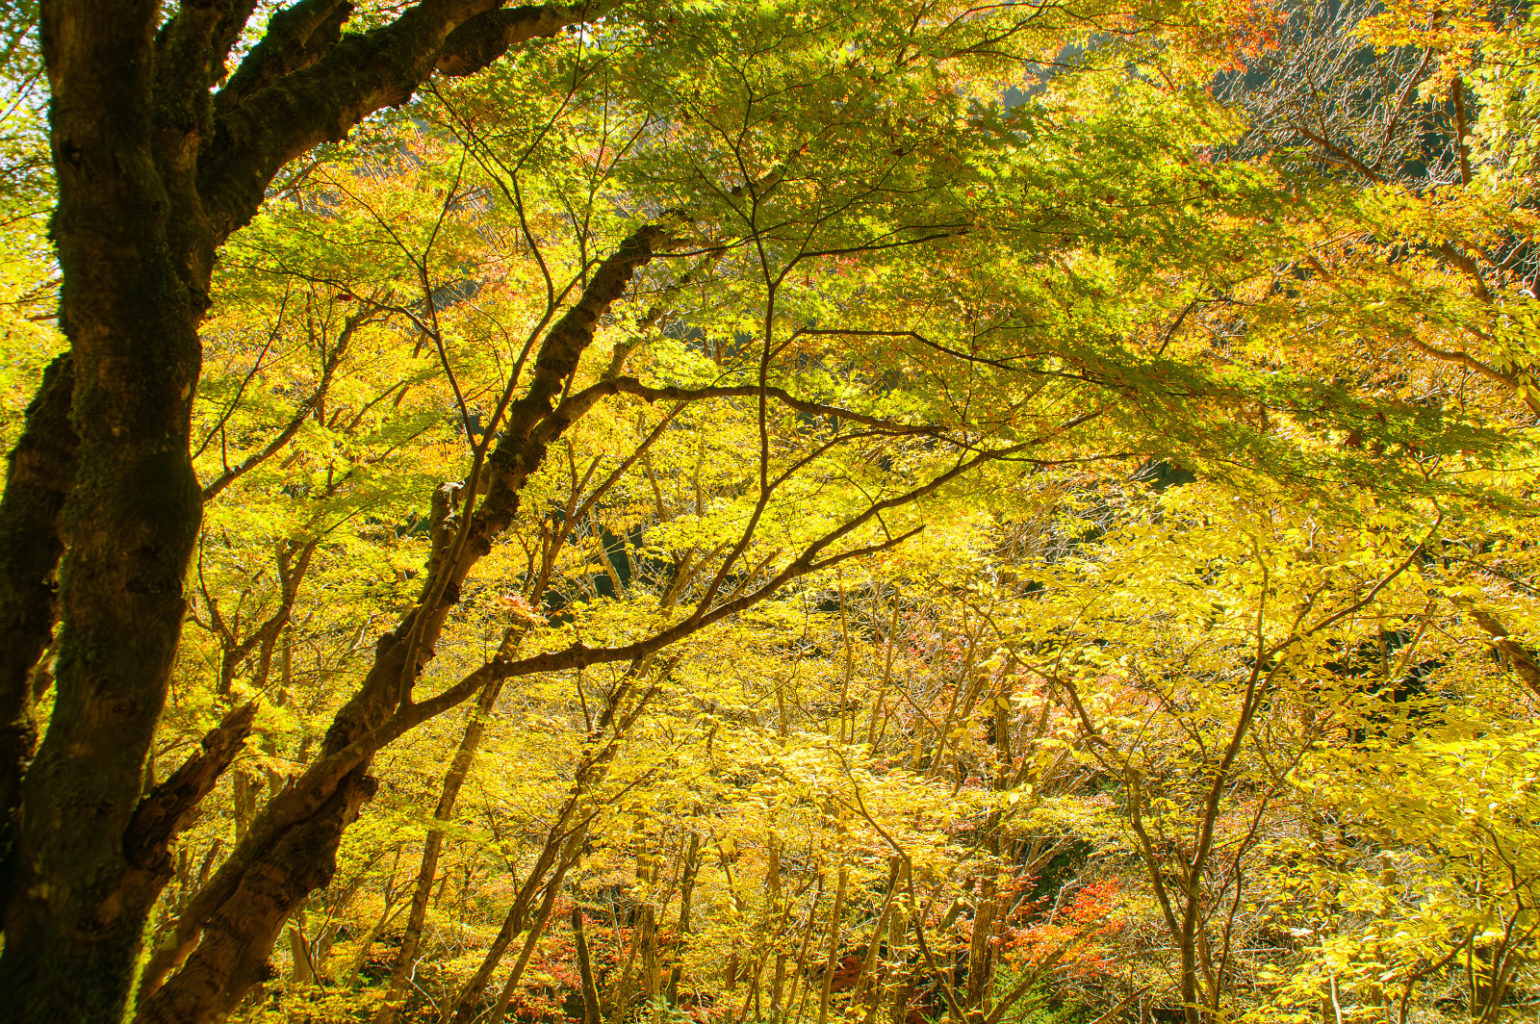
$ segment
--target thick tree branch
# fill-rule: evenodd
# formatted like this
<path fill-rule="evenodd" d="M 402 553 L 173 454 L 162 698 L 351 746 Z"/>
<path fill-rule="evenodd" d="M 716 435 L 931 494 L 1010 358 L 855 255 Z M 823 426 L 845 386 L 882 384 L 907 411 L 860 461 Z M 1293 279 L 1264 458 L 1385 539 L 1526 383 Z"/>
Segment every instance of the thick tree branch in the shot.
<path fill-rule="evenodd" d="M 166 847 L 184 825 L 188 816 L 213 787 L 223 772 L 243 748 L 254 722 L 256 703 L 248 702 L 232 711 L 202 739 L 200 751 L 190 757 L 169 777 L 140 802 L 124 838 L 125 853 L 130 862 L 146 870 L 169 872 L 170 865 Z"/>
<path fill-rule="evenodd" d="M 168 105 L 199 115 L 198 122 L 205 122 L 208 114 L 209 83 L 223 78 L 224 61 L 244 25 L 256 6 L 255 0 L 183 0 L 157 35 L 155 46 L 156 97 L 164 112 Z"/>
<path fill-rule="evenodd" d="M 1540 695 L 1540 664 L 1532 653 L 1512 638 L 1511 632 L 1504 624 L 1488 611 L 1477 609 L 1471 611 L 1471 618 L 1493 638 L 1493 645 L 1508 661 L 1524 682 L 1536 695 Z"/>
<path fill-rule="evenodd" d="M 642 640 L 607 648 L 592 648 L 578 641 L 562 649 L 517 659 L 505 658 L 494 659 L 435 697 L 404 707 L 375 733 L 358 741 L 356 757 L 366 756 L 425 721 L 465 701 L 489 680 L 574 669 L 647 657 L 703 628 L 743 611 L 774 594 L 792 580 L 856 556 L 889 549 L 921 532 L 919 527 L 876 544 L 827 555 L 829 548 L 892 510 L 912 504 L 986 463 L 1004 459 L 1041 442 L 1034 438 L 996 451 L 982 452 L 953 466 L 925 483 L 890 498 L 875 502 L 807 547 L 761 586 L 740 593 L 737 597 L 709 607 L 699 606 L 688 616 Z M 1059 428 L 1056 433 L 1088 420 L 1090 416 L 1080 416 Z"/>
<path fill-rule="evenodd" d="M 448 612 L 458 602 L 461 582 L 513 519 L 523 484 L 544 458 L 545 444 L 532 438 L 536 428 L 547 416 L 593 338 L 599 320 L 624 293 L 636 271 L 650 261 L 667 232 L 662 225 L 646 225 L 633 232 L 593 273 L 579 300 L 552 327 L 541 346 L 526 393 L 510 407 L 502 439 L 488 461 L 486 496 L 444 555 L 441 569 L 426 581 L 421 601 L 377 647 L 375 662 L 357 692 L 337 714 L 324 742 L 321 759 L 267 804 L 239 846 L 189 904 L 168 943 L 156 952 L 144 972 L 139 1021 L 196 1022 L 226 1012 L 260 977 L 266 954 L 290 912 L 308 892 L 326 883 L 334 869 L 336 845 L 375 785 L 366 773 L 382 726 L 410 694 L 410 685 L 430 658 Z M 180 962 L 183 968 L 162 985 L 161 981 Z"/>
<path fill-rule="evenodd" d="M 604 5 L 599 3 L 577 3 L 573 4 L 537 4 L 490 11 L 467 20 L 449 34 L 435 61 L 435 70 L 453 77 L 463 77 L 484 69 L 509 49 L 531 39 L 553 36 L 563 28 L 588 20 L 598 14 Z"/>
<path fill-rule="evenodd" d="M 600 318 L 624 292 L 635 272 L 651 260 L 667 229 L 654 223 L 637 229 L 597 268 L 576 304 L 554 324 L 541 346 L 525 394 L 510 406 L 500 441 L 487 460 L 484 497 L 475 513 L 465 521 L 438 574 L 426 581 L 421 603 L 381 642 L 375 665 L 352 700 L 337 714 L 324 746 L 329 753 L 341 749 L 385 719 L 404 698 L 431 655 L 446 615 L 458 601 L 463 581 L 513 519 L 524 483 L 542 462 L 553 433 L 537 430 L 549 417 L 592 339 Z"/>
<path fill-rule="evenodd" d="M 940 428 L 925 425 L 904 424 L 838 407 L 797 398 L 781 388 L 752 385 L 721 386 L 691 389 L 672 386 L 649 386 L 632 377 L 617 377 L 601 381 L 568 397 L 553 412 L 541 428 L 556 434 L 579 418 L 602 398 L 619 394 L 630 394 L 648 401 L 690 402 L 735 397 L 757 398 L 762 394 L 793 410 L 810 415 L 827 416 L 871 427 L 888 434 L 935 436 Z"/>
<path fill-rule="evenodd" d="M 353 13 L 354 4 L 338 0 L 303 0 L 274 13 L 261 39 L 250 51 L 216 96 L 214 109 L 220 117 L 237 106 L 241 101 L 285 76 L 313 64 L 340 38 L 342 26 Z"/>
<path fill-rule="evenodd" d="M 467 74 L 484 67 L 510 48 L 536 38 L 546 38 L 596 15 L 599 4 L 550 4 L 501 10 L 497 0 L 422 0 L 385 25 L 361 34 L 336 35 L 351 9 L 347 4 L 305 3 L 297 5 L 272 46 L 255 48 L 215 100 L 215 130 L 199 161 L 199 191 L 215 237 L 222 240 L 253 217 L 274 174 L 289 161 L 321 143 L 340 141 L 349 129 L 374 111 L 404 103 L 432 73 Z"/>

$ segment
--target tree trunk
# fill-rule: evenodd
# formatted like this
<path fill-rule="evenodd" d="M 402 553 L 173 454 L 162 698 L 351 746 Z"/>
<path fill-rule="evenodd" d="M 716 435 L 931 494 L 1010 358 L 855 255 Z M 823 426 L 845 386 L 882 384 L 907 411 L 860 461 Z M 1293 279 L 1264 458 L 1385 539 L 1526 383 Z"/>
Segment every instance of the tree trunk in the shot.
<path fill-rule="evenodd" d="M 830 917 L 829 938 L 825 967 L 820 992 L 818 1024 L 827 1024 L 836 960 L 841 932 L 841 927 L 848 876 L 848 870 L 842 865 L 840 869 L 835 897 Z"/>
<path fill-rule="evenodd" d="M 527 39 L 548 36 L 602 8 L 543 6 L 503 12 L 494 1 L 411 5 L 393 21 L 339 43 L 352 4 L 321 2 L 285 6 L 227 80 L 225 63 L 254 7 L 250 1 L 164 4 L 157 0 L 99 4 L 43 0 L 39 34 L 50 87 L 50 137 L 58 200 L 50 227 L 62 275 L 59 322 L 71 348 L 68 364 L 56 363 L 31 407 L 0 510 L 0 922 L 5 934 L 0 980 L 11 1019 L 24 1022 L 114 1021 L 122 1018 L 150 909 L 173 872 L 166 846 L 239 748 L 251 724 L 222 726 L 166 787 L 144 794 L 146 755 L 162 710 L 184 610 L 183 585 L 201 516 L 201 491 L 188 452 L 191 407 L 202 359 L 197 329 L 206 308 L 216 247 L 253 216 L 282 165 L 384 106 L 403 102 L 430 73 L 471 74 Z M 216 874 L 221 899 L 199 902 L 215 942 L 177 999 L 179 1020 L 200 1021 L 229 1008 L 261 974 L 266 954 L 298 900 L 328 877 L 337 838 L 371 788 L 361 758 L 306 797 L 304 819 L 260 832 L 261 850 L 237 850 L 238 872 Z M 19 686 L 47 644 L 54 613 L 48 580 L 57 559 L 59 586 L 54 708 L 36 756 Z"/>
<path fill-rule="evenodd" d="M 296 985 L 303 986 L 314 985 L 316 978 L 311 956 L 311 945 L 306 939 L 304 932 L 306 916 L 302 910 L 289 923 L 286 928 L 291 956 L 291 978 Z"/>
<path fill-rule="evenodd" d="M 674 964 L 670 973 L 665 996 L 668 1006 L 676 1008 L 678 1001 L 678 989 L 682 974 L 682 963 L 685 939 L 690 934 L 693 891 L 700 863 L 700 834 L 692 832 L 683 870 L 681 884 L 681 901 L 678 926 L 675 940 L 676 948 L 673 953 Z"/>
<path fill-rule="evenodd" d="M 807 920 L 797 954 L 795 967 L 792 977 L 792 988 L 787 998 L 786 1006 L 789 1017 L 802 1018 L 811 985 L 807 983 L 813 935 L 816 929 L 818 907 L 823 894 L 824 877 L 820 874 L 818 878 L 818 885 L 808 912 Z M 798 996 L 799 984 L 801 988 L 800 1001 Z"/>
<path fill-rule="evenodd" d="M 890 872 L 887 883 L 885 896 L 872 930 L 871 937 L 857 977 L 852 987 L 851 1006 L 869 1005 L 868 1019 L 874 1014 L 876 1005 L 880 999 L 879 952 L 885 941 L 885 936 L 897 891 L 897 884 L 902 862 L 898 856 L 890 858 Z"/>
<path fill-rule="evenodd" d="M 443 828 L 435 826 L 427 834 L 403 938 L 393 968 L 384 1005 L 375 1019 L 377 1024 L 392 1024 L 398 1017 L 425 923 L 444 834 Z M 457 750 L 442 784 L 440 796 L 435 811 L 436 822 L 447 822 L 452 819 L 457 798 L 474 760 L 485 726 L 485 720 L 502 689 L 502 680 L 493 680 L 483 688 L 468 719 Z"/>
<path fill-rule="evenodd" d="M 626 946 L 619 958 L 614 976 L 614 980 L 607 997 L 601 997 L 601 1014 L 617 1024 L 625 1019 L 631 1000 L 630 973 L 640 947 L 641 930 L 639 925 L 630 929 Z M 736 955 L 731 962 L 736 964 Z"/>
<path fill-rule="evenodd" d="M 969 972 L 964 1006 L 971 1010 L 987 1015 L 989 1011 L 988 1001 L 993 964 L 994 947 L 992 943 L 996 930 L 998 903 L 994 875 L 989 875 L 982 880 L 974 920 L 969 952 Z"/>
<path fill-rule="evenodd" d="M 21 826 L 14 840 L 14 879 L 4 910 L 6 945 L 0 960 L 0 989 L 16 998 L 8 1007 L 23 1021 L 110 1020 L 121 1014 L 149 908 L 172 871 L 162 843 L 129 835 L 142 793 L 145 759 L 162 705 L 184 608 L 182 585 L 200 519 L 199 489 L 187 454 L 191 400 L 201 361 L 197 333 L 208 277 L 197 265 L 207 242 L 167 181 L 152 113 L 152 44 L 161 5 L 152 0 L 104 6 L 43 4 L 42 38 L 52 91 L 50 127 L 59 198 L 51 228 L 63 274 L 60 313 L 74 371 L 71 417 L 79 443 L 74 487 L 62 504 L 60 535 L 35 554 L 32 576 L 63 542 L 55 706 L 47 733 L 21 787 Z M 47 599 L 27 621 L 4 623 L 24 634 L 13 664 L 35 657 L 50 617 Z M 47 534 L 48 504 L 59 492 L 57 479 L 31 502 L 32 534 Z M 65 384 L 57 372 L 35 405 L 34 427 Z M 6 682 L 3 712 L 13 712 L 14 686 Z M 13 748 L 27 741 L 12 730 L 7 736 Z M 23 449 L 12 466 L 31 461 Z"/>
<path fill-rule="evenodd" d="M 649 903 L 642 908 L 639 926 L 641 943 L 642 977 L 641 991 L 650 1007 L 655 1007 L 659 990 L 658 949 L 658 938 L 656 922 L 656 912 L 653 906 Z"/>
<path fill-rule="evenodd" d="M 572 856 L 563 862 L 547 887 L 545 896 L 516 962 L 492 1007 L 488 1018 L 489 1024 L 501 1024 L 516 992 L 519 983 L 537 946 L 547 927 L 560 894 L 562 884 L 568 870 L 577 860 L 581 852 L 579 848 L 572 852 Z"/>
<path fill-rule="evenodd" d="M 46 369 L 40 389 L 27 409 L 22 435 L 10 456 L 5 490 L 0 502 L 0 908 L 4 908 L 6 865 L 14 840 L 14 816 L 21 798 L 21 780 L 35 747 L 29 692 L 30 674 L 49 643 L 56 611 L 51 580 L 63 549 L 59 518 L 74 481 L 76 438 L 69 416 L 73 390 L 72 364 L 68 356 L 60 356 Z"/>
<path fill-rule="evenodd" d="M 572 923 L 581 984 L 584 1010 L 584 1024 L 600 1024 L 601 1019 L 599 1001 L 590 955 L 585 936 L 581 909 L 575 906 L 572 911 Z"/>
<path fill-rule="evenodd" d="M 905 972 L 890 985 L 892 999 L 889 1010 L 888 1019 L 893 1024 L 903 1024 L 907 1018 L 915 987 L 916 974 L 911 970 Z M 891 914 L 888 942 L 889 954 L 895 962 L 899 962 L 899 951 L 903 946 L 909 924 L 907 914 Z M 880 1011 L 883 992 L 879 990 L 866 1015 L 863 1024 L 874 1024 Z"/>

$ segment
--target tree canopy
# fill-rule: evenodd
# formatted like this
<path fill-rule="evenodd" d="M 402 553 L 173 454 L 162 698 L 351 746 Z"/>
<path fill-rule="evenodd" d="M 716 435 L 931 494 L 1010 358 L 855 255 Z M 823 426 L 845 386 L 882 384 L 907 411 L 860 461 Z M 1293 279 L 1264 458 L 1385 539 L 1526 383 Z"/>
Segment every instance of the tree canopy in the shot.
<path fill-rule="evenodd" d="M 494 0 L 42 3 L 0 15 L 2 431 L 11 456 L 0 521 L 0 1018 L 29 1022 L 495 1021 L 1038 1024 L 1502 1021 L 1533 1015 L 1540 908 L 1540 630 L 1535 538 L 1540 339 L 1535 128 L 1540 22 L 1525 4 L 1442 2 L 619 0 L 509 7 Z"/>

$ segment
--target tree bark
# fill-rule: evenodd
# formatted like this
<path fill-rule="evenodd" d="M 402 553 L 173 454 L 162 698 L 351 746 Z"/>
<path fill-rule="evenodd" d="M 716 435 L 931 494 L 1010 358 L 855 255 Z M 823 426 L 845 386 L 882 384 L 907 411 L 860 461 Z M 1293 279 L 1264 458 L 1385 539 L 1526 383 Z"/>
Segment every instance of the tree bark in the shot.
<path fill-rule="evenodd" d="M 848 876 L 848 870 L 842 865 L 839 872 L 836 893 L 830 916 L 829 936 L 826 961 L 820 991 L 818 1024 L 826 1024 L 828 1017 L 840 937 L 842 933 L 842 920 Z"/>
<path fill-rule="evenodd" d="M 384 1004 L 376 1018 L 376 1024 L 392 1024 L 398 1017 L 425 923 L 444 834 L 443 827 L 434 826 L 427 834 L 402 942 L 394 964 Z M 452 818 L 457 798 L 476 755 L 485 726 L 485 720 L 502 689 L 502 681 L 494 680 L 483 688 L 467 722 L 451 766 L 444 779 L 435 812 L 436 822 L 449 822 Z"/>
<path fill-rule="evenodd" d="M 692 832 L 682 874 L 681 887 L 681 901 L 673 957 L 674 962 L 667 985 L 665 997 L 668 1007 L 678 1007 L 678 989 L 682 974 L 682 963 L 686 938 L 690 935 L 693 893 L 700 863 L 700 834 Z"/>
<path fill-rule="evenodd" d="M 69 416 L 73 387 L 72 363 L 67 355 L 56 358 L 45 372 L 41 386 L 27 409 L 22 435 L 10 456 L 6 487 L 0 502 L 0 908 L 4 907 L 9 858 L 25 769 L 35 750 L 35 733 L 30 712 L 29 675 L 51 639 L 56 612 L 52 579 L 63 549 L 59 520 L 65 501 L 73 487 L 76 438 Z"/>
<path fill-rule="evenodd" d="M 599 319 L 622 294 L 635 272 L 649 261 L 665 232 L 650 224 L 635 231 L 595 271 L 578 302 L 552 327 L 541 347 L 532 381 L 523 396 L 512 405 L 502 439 L 488 461 L 488 492 L 465 529 L 464 538 L 425 583 L 421 601 L 377 647 L 375 661 L 358 690 L 336 716 L 326 736 L 320 759 L 285 791 L 269 801 L 229 859 L 190 904 L 181 924 L 144 971 L 139 1021 L 201 1022 L 226 1013 L 263 975 L 245 960 L 267 953 L 286 918 L 310 890 L 325 884 L 332 874 L 338 842 L 375 786 L 367 773 L 374 750 L 386 741 L 375 733 L 411 696 L 411 686 L 433 655 L 435 644 L 466 576 L 513 519 L 524 482 L 542 461 L 547 446 L 567 425 L 554 415 L 555 402 L 591 340 Z M 178 974 L 161 983 L 180 962 Z"/>
<path fill-rule="evenodd" d="M 600 1024 L 600 1014 L 599 999 L 590 956 L 584 931 L 581 908 L 575 906 L 572 911 L 572 921 L 582 994 L 584 1013 L 584 1024 Z"/>
<path fill-rule="evenodd" d="M 16 994 L 18 1020 L 110 1020 L 122 1012 L 149 907 L 171 873 L 163 848 L 128 852 L 125 841 L 140 801 L 146 755 L 161 708 L 183 613 L 182 582 L 199 524 L 200 506 L 187 448 L 192 394 L 201 361 L 196 329 L 206 283 L 190 265 L 197 231 L 173 224 L 174 201 L 164 182 L 158 127 L 152 120 L 152 48 L 160 4 L 140 0 L 108 7 L 44 4 L 41 36 L 52 89 L 50 128 L 59 199 L 51 228 L 63 276 L 60 316 L 75 372 L 70 414 L 78 441 L 74 484 L 60 511 L 60 625 L 53 715 L 21 787 L 12 876 L 4 912 L 6 944 L 0 959 L 0 991 Z M 34 408 L 51 405 L 46 391 Z"/>
<path fill-rule="evenodd" d="M 968 980 L 964 1004 L 969 1010 L 987 1014 L 990 1008 L 988 1002 L 992 972 L 994 947 L 992 941 L 997 930 L 997 916 L 999 906 L 994 875 L 987 875 L 981 883 L 974 919 L 969 951 Z"/>
<path fill-rule="evenodd" d="M 200 520 L 201 494 L 187 451 L 191 404 L 201 364 L 199 337 L 217 246 L 255 214 L 273 176 L 285 163 L 384 106 L 402 102 L 435 70 L 452 75 L 476 72 L 512 46 L 600 14 L 603 4 L 504 8 L 498 0 L 418 2 L 378 29 L 342 35 L 353 5 L 335 0 L 302 0 L 279 11 L 222 90 L 226 59 L 256 5 L 250 0 L 186 0 L 163 22 L 159 0 L 100 5 L 50 0 L 41 6 L 41 41 L 51 90 L 50 133 L 59 194 L 52 230 L 62 274 L 60 322 L 71 347 L 69 361 L 55 364 L 32 405 L 0 511 L 0 892 L 0 990 L 17 994 L 8 1007 L 22 1021 L 116 1020 L 122 1016 L 149 909 L 171 872 L 163 850 L 134 832 L 146 756 L 163 704 L 184 610 L 182 586 Z M 364 757 L 304 796 L 301 819 L 258 831 L 261 850 L 237 850 L 237 871 L 216 874 L 220 900 L 194 900 L 209 926 L 182 991 L 166 996 L 182 1020 L 205 1020 L 227 1009 L 262 973 L 265 954 L 298 899 L 329 876 L 335 841 L 372 788 Z M 35 751 L 26 715 L 25 678 L 48 642 L 54 615 L 48 580 L 57 561 L 59 582 L 56 699 L 45 737 Z M 611 290 L 561 337 L 575 359 L 597 318 L 638 264 L 599 273 Z M 479 543 L 497 534 L 522 480 L 506 483 Z M 370 725 L 368 713 L 346 715 L 326 753 L 348 744 Z M 543 444 L 515 451 L 510 478 L 538 464 Z M 547 412 L 552 391 L 526 403 L 524 413 Z M 202 760 L 200 773 L 223 770 L 233 755 Z"/>

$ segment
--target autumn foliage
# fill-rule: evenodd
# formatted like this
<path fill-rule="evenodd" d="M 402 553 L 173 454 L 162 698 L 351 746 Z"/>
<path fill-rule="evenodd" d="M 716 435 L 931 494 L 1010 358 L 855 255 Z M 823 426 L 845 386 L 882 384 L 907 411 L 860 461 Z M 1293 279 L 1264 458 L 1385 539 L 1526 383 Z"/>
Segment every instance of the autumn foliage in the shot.
<path fill-rule="evenodd" d="M 104 13 L 60 0 L 2 15 L 0 426 L 12 455 L 0 531 L 0 1020 L 831 1024 L 1426 1024 L 1530 1020 L 1540 993 L 1540 604 L 1536 601 L 1540 20 L 1511 3 L 738 2 L 177 4 Z"/>

